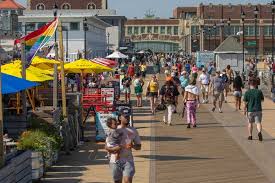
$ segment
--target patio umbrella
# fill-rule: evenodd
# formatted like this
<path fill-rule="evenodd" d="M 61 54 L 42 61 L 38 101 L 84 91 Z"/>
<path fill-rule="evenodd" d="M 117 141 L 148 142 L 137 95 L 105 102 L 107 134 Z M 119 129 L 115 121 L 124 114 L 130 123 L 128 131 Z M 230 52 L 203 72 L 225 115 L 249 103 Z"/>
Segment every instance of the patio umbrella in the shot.
<path fill-rule="evenodd" d="M 94 58 L 96 59 L 92 59 L 100 62 L 101 62 L 107 65 L 115 66 L 117 63 L 116 61 L 108 59 L 102 58 Z"/>
<path fill-rule="evenodd" d="M 128 57 L 129 56 L 125 55 L 118 51 L 113 52 L 111 55 L 109 55 L 105 58 L 121 59 L 119 58 L 123 59 L 127 59 Z"/>
<path fill-rule="evenodd" d="M 16 93 L 23 90 L 37 86 L 38 86 L 38 84 L 34 82 L 28 81 L 24 79 L 19 78 L 9 75 L 3 73 L 1 74 L 2 78 L 2 94 L 5 94 Z"/>
<path fill-rule="evenodd" d="M 26 69 L 26 79 L 30 81 L 37 82 L 42 82 L 50 80 L 53 80 L 53 77 L 49 76 L 47 72 L 47 71 L 36 68 L 34 66 L 30 66 L 30 67 Z M 1 66 L 1 71 L 6 74 L 7 74 L 20 78 L 22 78 L 22 72 L 21 61 L 18 61 L 18 60 L 11 63 Z"/>
<path fill-rule="evenodd" d="M 84 73 L 99 73 L 112 71 L 112 68 L 108 67 L 98 63 L 92 62 L 89 60 L 84 59 L 80 59 L 73 62 L 69 63 L 65 65 L 64 66 L 65 71 L 68 73 L 79 73 L 83 74 Z"/>
<path fill-rule="evenodd" d="M 35 58 L 33 59 L 31 64 L 33 65 L 46 64 L 52 65 L 56 64 L 59 65 L 60 63 L 60 62 L 55 60 L 49 59 L 44 58 L 36 56 L 37 57 L 33 57 Z"/>

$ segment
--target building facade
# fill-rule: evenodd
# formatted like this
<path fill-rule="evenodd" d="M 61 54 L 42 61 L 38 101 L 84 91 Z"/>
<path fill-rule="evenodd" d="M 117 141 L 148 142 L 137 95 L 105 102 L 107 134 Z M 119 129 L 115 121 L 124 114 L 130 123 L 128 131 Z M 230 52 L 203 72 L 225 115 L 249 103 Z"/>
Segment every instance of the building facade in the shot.
<path fill-rule="evenodd" d="M 28 0 L 27 3 L 28 9 L 31 10 L 51 10 L 55 4 L 62 9 L 108 9 L 107 0 L 65 0 L 51 1 L 53 0 Z"/>
<path fill-rule="evenodd" d="M 242 41 L 242 31 L 245 37 L 244 43 L 249 55 L 254 56 L 256 51 L 257 56 L 271 55 L 272 44 L 271 46 L 272 28 L 272 10 L 270 5 L 254 5 L 250 4 L 240 5 L 234 5 L 230 4 L 226 5 L 217 5 L 209 4 L 207 5 L 201 4 L 197 7 L 179 7 L 175 9 L 173 13 L 174 17 L 180 19 L 186 23 L 183 23 L 184 35 L 184 44 L 187 52 L 191 53 L 200 50 L 213 50 L 227 37 L 231 35 L 241 35 L 241 43 Z M 243 25 L 241 16 L 241 12 L 245 12 L 244 25 L 244 32 L 243 30 Z M 256 6 L 258 10 L 257 18 L 255 20 L 255 10 Z"/>
<path fill-rule="evenodd" d="M 172 53 L 178 52 L 180 48 L 180 44 L 182 36 L 182 31 L 180 23 L 180 20 L 176 19 L 159 19 L 131 19 L 127 21 L 125 25 L 126 29 L 125 36 L 126 42 L 132 42 L 135 50 L 145 50 L 149 49 L 155 52 L 159 52 Z"/>

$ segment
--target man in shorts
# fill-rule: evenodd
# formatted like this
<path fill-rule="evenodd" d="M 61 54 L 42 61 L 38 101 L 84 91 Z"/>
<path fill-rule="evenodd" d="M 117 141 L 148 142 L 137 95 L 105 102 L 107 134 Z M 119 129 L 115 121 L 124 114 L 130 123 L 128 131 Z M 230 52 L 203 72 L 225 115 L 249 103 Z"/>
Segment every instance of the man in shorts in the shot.
<path fill-rule="evenodd" d="M 203 98 L 202 103 L 207 103 L 209 102 L 208 99 L 209 86 L 210 82 L 210 77 L 206 72 L 205 68 L 202 69 L 202 73 L 199 77 L 199 79 L 201 87 L 202 96 Z"/>
<path fill-rule="evenodd" d="M 262 118 L 262 106 L 261 102 L 264 101 L 264 97 L 262 91 L 256 88 L 257 86 L 257 80 L 258 79 L 254 78 L 249 81 L 249 83 L 250 89 L 244 94 L 244 98 L 243 100 L 245 104 L 244 107 L 244 113 L 247 117 L 248 121 L 248 134 L 249 132 L 248 140 L 252 140 L 253 123 L 256 123 L 257 128 L 258 132 L 258 137 L 259 141 L 262 141 L 263 139 L 261 131 L 262 131 L 262 124 L 261 126 Z"/>
<path fill-rule="evenodd" d="M 222 106 L 224 99 L 224 92 L 225 84 L 221 74 L 220 71 L 216 71 L 216 76 L 211 79 L 211 83 L 210 88 L 212 88 L 213 94 L 213 105 L 212 112 L 214 112 L 216 108 L 216 102 L 219 101 L 219 112 L 222 113 Z"/>
<path fill-rule="evenodd" d="M 107 147 L 109 146 L 105 145 L 105 149 L 111 154 L 110 157 L 110 166 L 114 183 L 131 183 L 133 182 L 133 178 L 135 174 L 135 167 L 134 160 L 132 152 L 132 149 L 139 150 L 141 150 L 141 140 L 137 130 L 133 127 L 129 126 L 130 117 L 128 112 L 121 111 L 119 115 L 119 125 L 117 128 L 122 132 L 121 143 L 120 145 L 121 147 L 119 158 L 119 163 L 116 163 L 116 155 L 115 148 Z M 106 141 L 108 140 L 107 138 Z"/>

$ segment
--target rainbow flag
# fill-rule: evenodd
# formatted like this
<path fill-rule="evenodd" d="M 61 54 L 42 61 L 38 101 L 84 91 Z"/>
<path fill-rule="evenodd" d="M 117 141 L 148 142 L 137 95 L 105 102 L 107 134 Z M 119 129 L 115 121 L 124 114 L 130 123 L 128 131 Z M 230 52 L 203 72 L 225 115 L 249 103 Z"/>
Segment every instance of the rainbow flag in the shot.
<path fill-rule="evenodd" d="M 25 36 L 17 40 L 15 40 L 15 44 L 17 44 L 24 40 L 25 42 L 26 61 L 26 67 L 28 67 L 31 63 L 32 60 L 38 51 L 42 48 L 47 44 L 54 34 L 56 30 L 58 24 L 58 20 L 56 17 L 53 21 L 43 26 L 37 30 L 33 32 L 32 32 Z"/>

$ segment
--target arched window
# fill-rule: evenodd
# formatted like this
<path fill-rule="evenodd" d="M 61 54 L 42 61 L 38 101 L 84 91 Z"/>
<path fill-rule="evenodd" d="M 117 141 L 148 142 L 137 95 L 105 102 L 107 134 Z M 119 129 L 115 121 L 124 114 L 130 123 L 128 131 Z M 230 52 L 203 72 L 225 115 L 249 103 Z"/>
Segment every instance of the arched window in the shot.
<path fill-rule="evenodd" d="M 45 5 L 43 3 L 39 3 L 38 5 L 37 3 L 36 10 L 45 10 Z"/>
<path fill-rule="evenodd" d="M 87 9 L 96 9 L 96 5 L 93 3 L 89 3 L 87 7 Z"/>
<path fill-rule="evenodd" d="M 71 9 L 71 5 L 69 3 L 65 3 L 62 5 L 62 9 L 69 10 L 67 9 Z"/>

